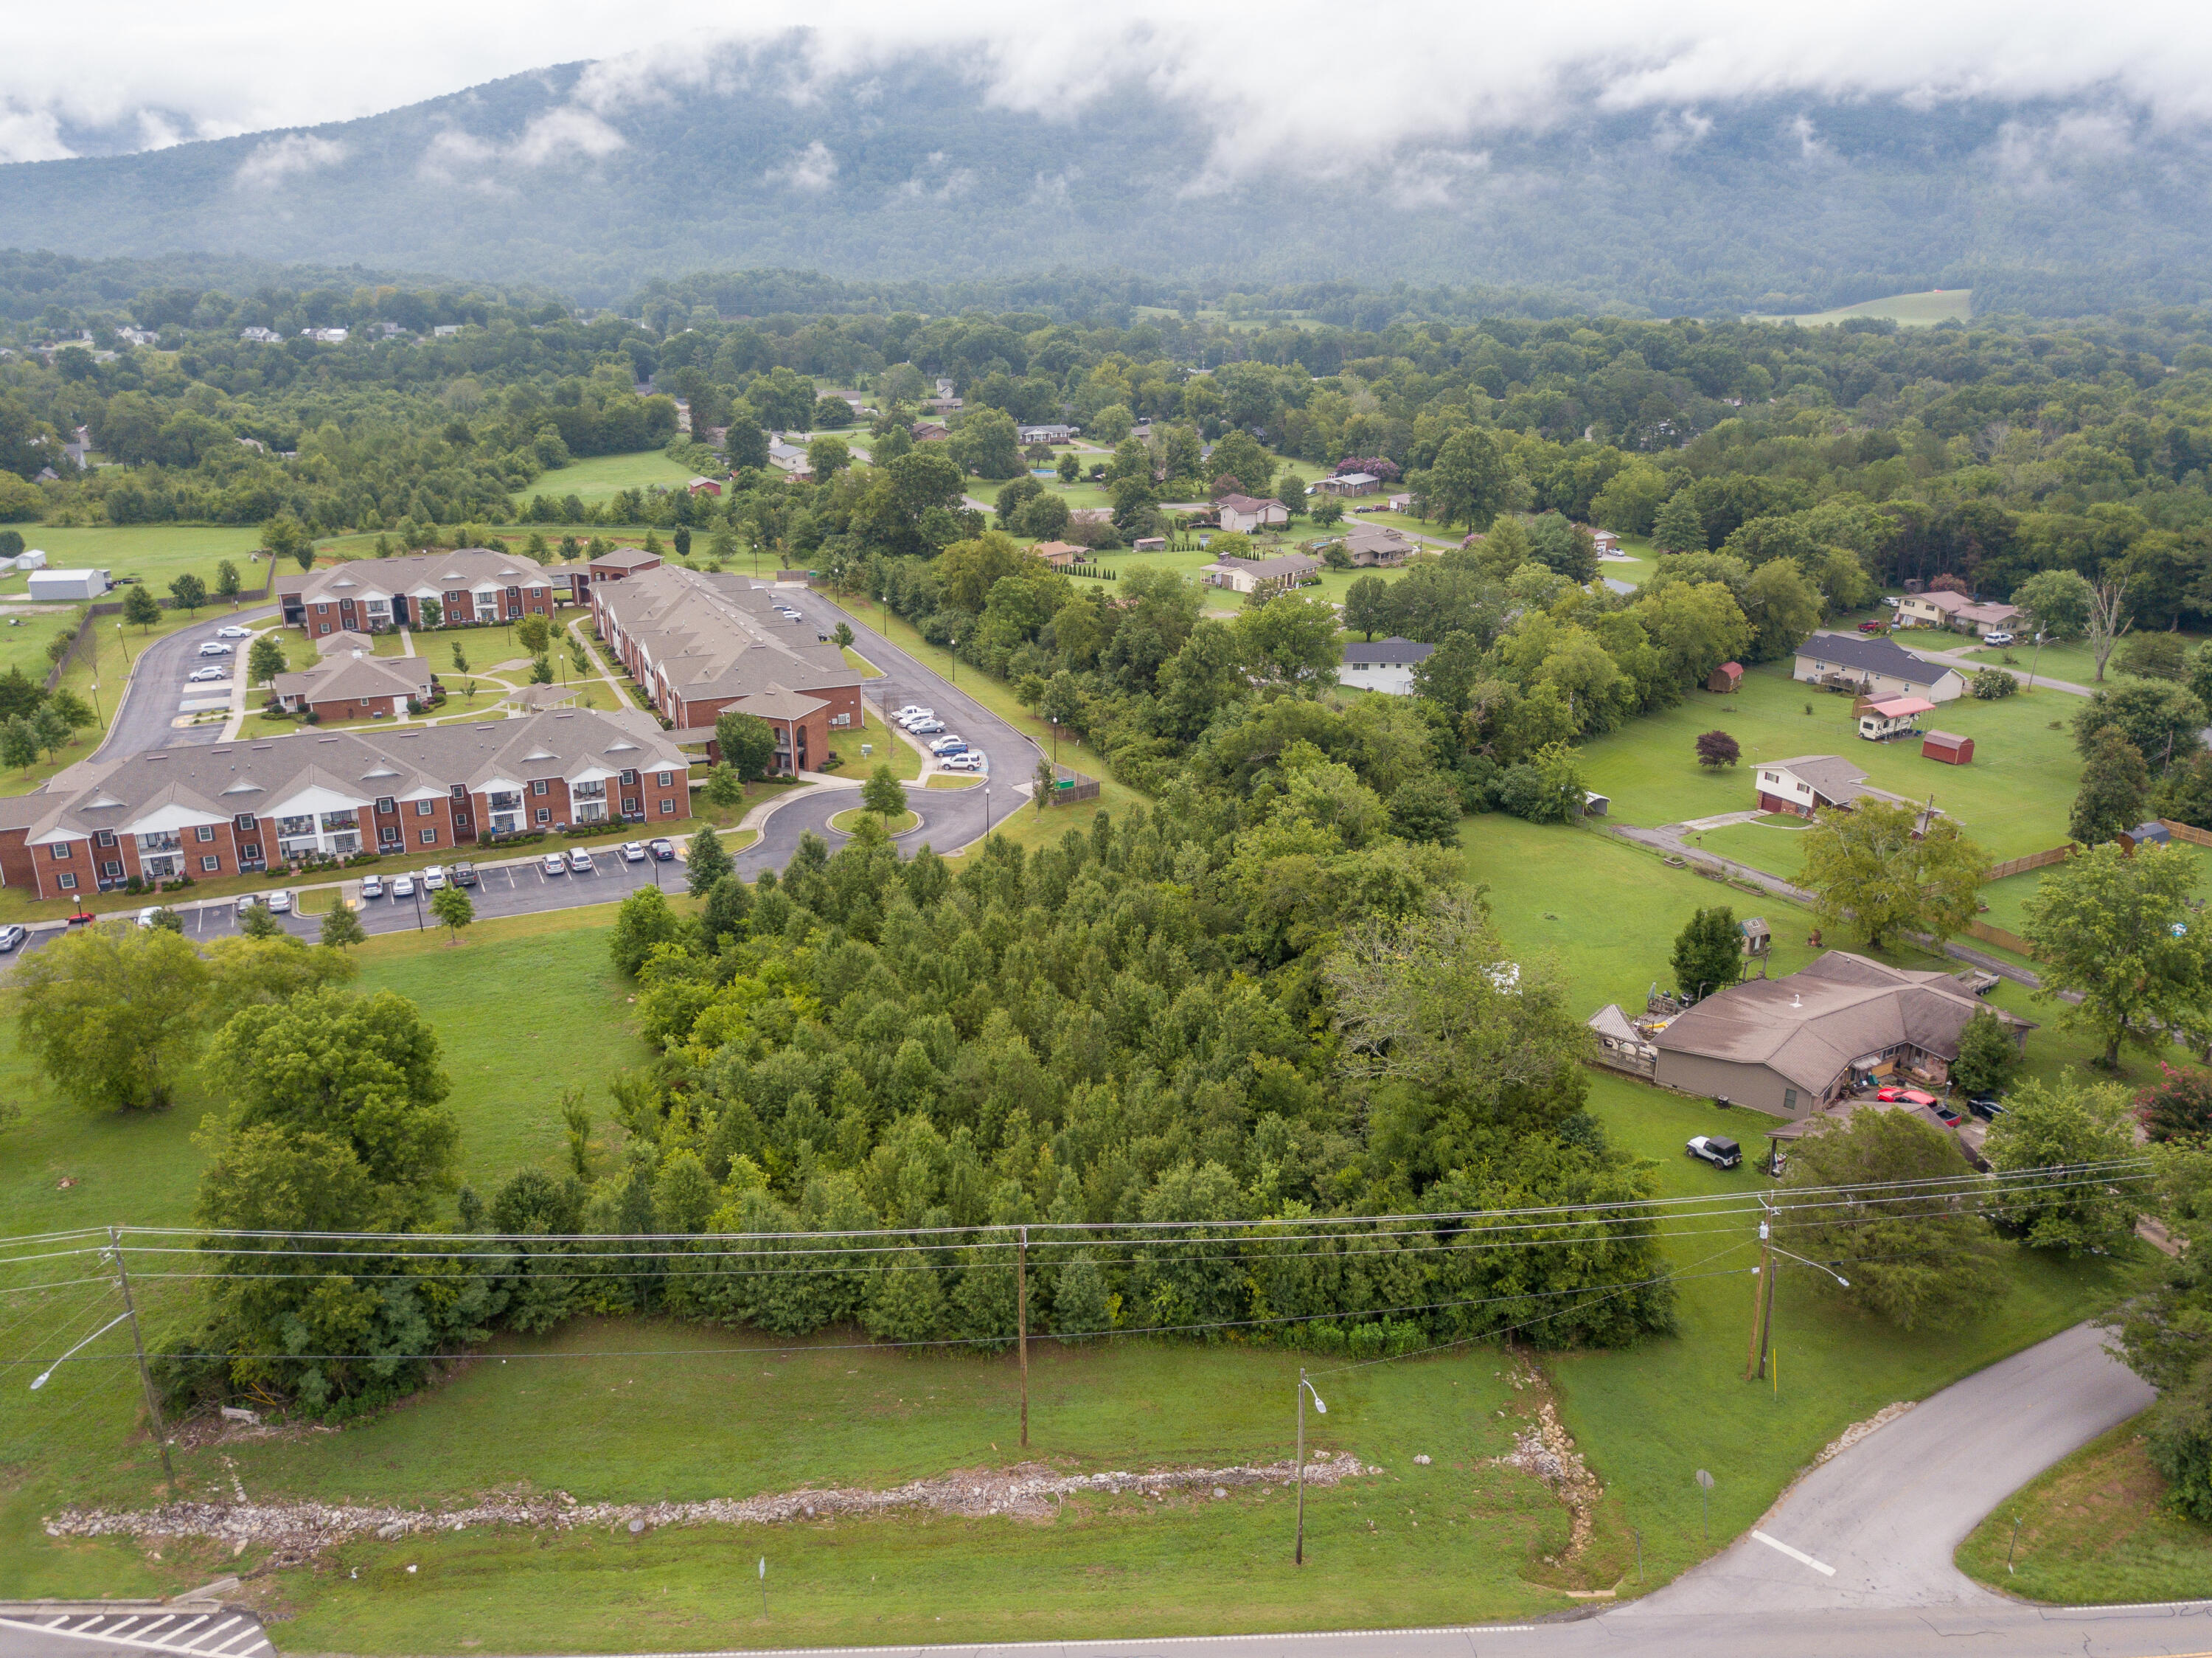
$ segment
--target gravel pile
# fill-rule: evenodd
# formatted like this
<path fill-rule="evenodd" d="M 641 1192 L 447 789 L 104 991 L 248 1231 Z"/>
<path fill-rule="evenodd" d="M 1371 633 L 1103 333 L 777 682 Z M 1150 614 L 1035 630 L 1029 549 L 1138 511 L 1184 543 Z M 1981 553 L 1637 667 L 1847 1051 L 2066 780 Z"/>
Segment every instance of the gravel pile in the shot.
<path fill-rule="evenodd" d="M 297 1559 L 345 1540 L 368 1537 L 392 1540 L 412 1535 L 501 1526 L 556 1530 L 761 1524 L 832 1520 L 917 1508 L 952 1515 L 1042 1518 L 1069 1495 L 1103 1494 L 1163 1496 L 1194 1490 L 1218 1498 L 1233 1487 L 1284 1485 L 1295 1477 L 1295 1463 L 1222 1467 L 1062 1476 L 1039 1464 L 957 1472 L 887 1490 L 811 1489 L 737 1500 L 637 1504 L 582 1503 L 568 1495 L 489 1496 L 463 1507 L 438 1510 L 311 1503 L 180 1503 L 143 1510 L 66 1509 L 45 1520 L 46 1534 L 56 1537 L 204 1538 L 238 1547 L 268 1549 L 281 1559 Z M 1383 1471 L 1346 1453 L 1309 1460 L 1305 1482 L 1321 1487 Z"/>

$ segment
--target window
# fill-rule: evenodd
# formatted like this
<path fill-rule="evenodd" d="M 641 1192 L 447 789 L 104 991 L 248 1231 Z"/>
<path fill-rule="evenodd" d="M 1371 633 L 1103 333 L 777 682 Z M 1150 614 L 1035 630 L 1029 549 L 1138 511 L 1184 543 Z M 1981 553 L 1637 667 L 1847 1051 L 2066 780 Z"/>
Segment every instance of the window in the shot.
<path fill-rule="evenodd" d="M 1798 1093 L 1795 1088 L 1786 1088 L 1784 1092 L 1784 1103 L 1785 1110 L 1793 1112 L 1797 1108 Z"/>
<path fill-rule="evenodd" d="M 95 838 L 97 845 L 103 847 L 113 847 L 116 844 L 116 837 L 113 832 L 103 830 L 97 832 Z"/>
<path fill-rule="evenodd" d="M 64 844 L 56 843 L 51 846 L 51 854 L 53 861 L 68 861 L 72 854 L 72 849 Z"/>
<path fill-rule="evenodd" d="M 532 781 L 531 787 L 532 795 L 538 796 L 545 796 L 549 792 L 550 783 L 545 780 Z"/>
<path fill-rule="evenodd" d="M 76 891 L 77 884 L 77 879 L 75 874 L 64 872 L 58 876 L 58 885 L 62 891 Z"/>
<path fill-rule="evenodd" d="M 534 817 L 537 824 L 544 825 L 550 823 L 550 808 L 539 808 L 535 810 Z"/>
<path fill-rule="evenodd" d="M 421 830 L 419 838 L 423 845 L 435 845 L 437 839 L 438 830 L 433 827 Z"/>
<path fill-rule="evenodd" d="M 375 812 L 379 815 L 391 815 L 396 813 L 396 802 L 394 797 L 386 796 L 377 798 L 374 804 Z"/>
<path fill-rule="evenodd" d="M 328 613 L 330 607 L 328 603 L 318 603 L 315 607 L 318 614 L 324 614 Z"/>
<path fill-rule="evenodd" d="M 234 826 L 240 833 L 250 833 L 255 830 L 258 820 L 253 814 L 241 814 L 234 818 Z"/>
<path fill-rule="evenodd" d="M 626 814 L 635 813 L 638 808 L 635 796 L 625 795 L 622 797 L 622 810 Z"/>
<path fill-rule="evenodd" d="M 213 842 L 216 837 L 213 826 L 203 825 L 195 826 L 195 838 L 198 842 L 204 844 Z"/>
<path fill-rule="evenodd" d="M 425 799 L 416 802 L 416 814 L 419 817 L 428 817 L 434 814 L 434 801 Z"/>
<path fill-rule="evenodd" d="M 674 812 L 674 802 L 671 799 L 662 799 L 659 802 L 659 810 L 662 815 L 672 815 Z"/>
<path fill-rule="evenodd" d="M 258 842 L 242 843 L 240 848 L 240 855 L 242 860 L 258 862 L 262 856 L 261 846 Z"/>
<path fill-rule="evenodd" d="M 671 771 L 661 771 L 657 775 L 656 780 L 659 787 L 666 788 L 672 785 L 673 775 Z"/>
<path fill-rule="evenodd" d="M 120 860 L 109 860 L 102 863 L 100 866 L 100 876 L 106 880 L 121 880 L 124 876 L 124 867 Z"/>
<path fill-rule="evenodd" d="M 624 770 L 620 774 L 619 781 L 623 787 L 635 786 L 638 781 L 638 772 L 634 770 Z"/>
<path fill-rule="evenodd" d="M 220 870 L 221 863 L 220 857 L 216 856 L 203 856 L 200 860 L 200 866 L 203 873 L 215 873 Z"/>

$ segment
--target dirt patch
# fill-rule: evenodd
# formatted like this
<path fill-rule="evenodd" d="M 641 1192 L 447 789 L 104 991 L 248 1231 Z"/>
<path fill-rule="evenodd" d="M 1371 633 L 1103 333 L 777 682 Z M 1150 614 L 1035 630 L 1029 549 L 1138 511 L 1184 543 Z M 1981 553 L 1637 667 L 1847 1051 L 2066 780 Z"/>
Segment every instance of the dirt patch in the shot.
<path fill-rule="evenodd" d="M 1589 1546 L 1603 1490 L 1559 1418 L 1554 1404 L 1547 1398 L 1539 1405 L 1535 1421 L 1516 1431 L 1514 1451 L 1494 1460 L 1495 1466 L 1513 1466 L 1539 1479 L 1568 1509 L 1571 1517 L 1570 1541 L 1565 1551 L 1545 1560 L 1546 1565 L 1564 1566 L 1576 1563 Z"/>
<path fill-rule="evenodd" d="M 234 1548 L 268 1549 L 275 1564 L 293 1564 L 343 1541 L 371 1536 L 384 1539 L 488 1527 L 515 1527 L 557 1531 L 823 1521 L 916 1509 L 963 1517 L 1048 1518 L 1069 1496 L 1134 1494 L 1159 1499 L 1177 1492 L 1284 1484 L 1296 1477 L 1295 1464 L 1289 1462 L 1221 1468 L 1066 1475 L 1039 1463 L 960 1471 L 887 1490 L 810 1489 L 748 1498 L 645 1504 L 581 1503 L 565 1492 L 487 1496 L 468 1505 L 441 1510 L 312 1503 L 179 1503 L 145 1510 L 64 1509 L 43 1521 L 49 1537 L 204 1538 Z M 1346 1453 L 1313 1457 L 1304 1466 L 1307 1484 L 1325 1487 L 1383 1472 Z"/>

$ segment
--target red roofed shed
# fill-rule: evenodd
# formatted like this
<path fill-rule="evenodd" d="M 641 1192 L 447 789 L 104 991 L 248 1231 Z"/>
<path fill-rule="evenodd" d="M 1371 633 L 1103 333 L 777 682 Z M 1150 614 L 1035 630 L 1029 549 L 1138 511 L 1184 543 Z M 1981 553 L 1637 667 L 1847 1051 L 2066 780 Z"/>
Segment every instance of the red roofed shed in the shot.
<path fill-rule="evenodd" d="M 1972 737 L 1932 730 L 1923 734 L 1922 757 L 1956 765 L 1972 764 L 1975 744 Z"/>
<path fill-rule="evenodd" d="M 1742 666 L 1735 661 L 1720 664 L 1709 676 L 1705 687 L 1711 692 L 1726 693 L 1738 691 L 1744 671 Z"/>

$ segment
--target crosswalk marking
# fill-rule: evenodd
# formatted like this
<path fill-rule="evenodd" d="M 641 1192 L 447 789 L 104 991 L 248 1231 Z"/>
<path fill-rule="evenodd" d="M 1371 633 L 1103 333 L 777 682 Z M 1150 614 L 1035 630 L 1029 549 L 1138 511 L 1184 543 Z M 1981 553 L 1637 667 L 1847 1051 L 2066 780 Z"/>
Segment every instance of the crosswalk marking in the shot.
<path fill-rule="evenodd" d="M 218 1611 L 193 1614 L 170 1612 L 149 1621 L 149 1613 L 88 1612 L 30 1614 L 20 1611 L 12 1615 L 0 1615 L 0 1631 L 18 1631 L 141 1652 L 187 1655 L 191 1658 L 246 1658 L 246 1655 L 269 1650 L 257 1620 L 247 1615 Z"/>

